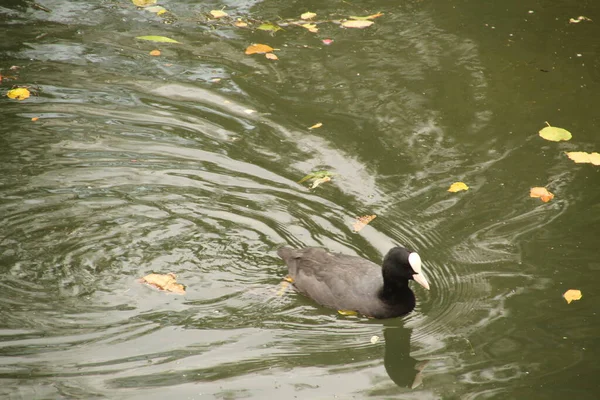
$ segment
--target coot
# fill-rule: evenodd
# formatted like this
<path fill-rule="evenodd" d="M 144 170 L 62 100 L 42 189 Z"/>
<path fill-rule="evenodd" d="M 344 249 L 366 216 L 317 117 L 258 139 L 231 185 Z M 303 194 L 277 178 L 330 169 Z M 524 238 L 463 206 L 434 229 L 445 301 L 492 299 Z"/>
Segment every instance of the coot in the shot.
<path fill-rule="evenodd" d="M 369 317 L 378 318 L 391 318 L 406 314 L 415 308 L 415 297 L 407 283 L 412 279 L 429 290 L 429 285 L 421 270 L 421 260 L 419 255 L 402 247 L 394 247 L 388 252 L 383 261 L 382 267 L 363 258 L 335 253 L 330 253 L 323 249 L 311 247 L 296 249 L 283 247 L 276 252 L 287 264 L 290 277 L 296 289 L 324 306 L 339 310 L 354 311 Z"/>

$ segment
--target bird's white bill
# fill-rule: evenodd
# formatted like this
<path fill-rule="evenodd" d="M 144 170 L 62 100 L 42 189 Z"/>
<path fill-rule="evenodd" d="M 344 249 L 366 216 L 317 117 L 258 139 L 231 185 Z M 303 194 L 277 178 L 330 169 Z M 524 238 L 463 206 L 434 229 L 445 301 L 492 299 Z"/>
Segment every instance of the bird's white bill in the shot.
<path fill-rule="evenodd" d="M 430 288 L 428 281 L 426 279 L 422 273 L 423 272 L 416 274 L 415 274 L 412 276 L 414 280 L 426 289 L 429 290 Z"/>

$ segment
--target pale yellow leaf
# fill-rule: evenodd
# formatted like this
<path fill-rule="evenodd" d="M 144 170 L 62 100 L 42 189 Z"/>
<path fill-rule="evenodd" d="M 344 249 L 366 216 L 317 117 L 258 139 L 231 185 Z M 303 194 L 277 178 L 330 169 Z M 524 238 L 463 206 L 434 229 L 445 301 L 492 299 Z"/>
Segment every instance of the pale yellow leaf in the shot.
<path fill-rule="evenodd" d="M 211 10 L 210 13 L 212 17 L 217 19 L 220 18 L 228 16 L 228 14 L 222 10 Z"/>
<path fill-rule="evenodd" d="M 318 29 L 316 25 L 315 24 L 311 24 L 308 23 L 300 25 L 309 31 L 313 33 L 317 33 L 318 31 Z"/>
<path fill-rule="evenodd" d="M 323 125 L 320 121 L 319 123 L 317 123 L 307 129 L 313 130 L 312 129 L 320 128 Z"/>
<path fill-rule="evenodd" d="M 157 3 L 157 0 L 132 0 L 132 2 L 135 6 L 140 7 L 147 7 L 153 5 Z"/>
<path fill-rule="evenodd" d="M 267 59 L 274 60 L 278 60 L 278 56 L 273 53 L 266 53 L 265 56 Z"/>
<path fill-rule="evenodd" d="M 576 163 L 590 163 L 594 165 L 600 165 L 600 153 L 596 152 L 591 153 L 583 152 L 566 152 L 567 156 Z"/>
<path fill-rule="evenodd" d="M 365 28 L 370 26 L 374 23 L 372 21 L 364 20 L 349 20 L 342 22 L 342 24 L 341 25 L 347 28 Z"/>
<path fill-rule="evenodd" d="M 572 301 L 579 300 L 582 298 L 582 294 L 580 290 L 574 289 L 568 289 L 563 295 L 563 296 L 569 305 Z"/>
<path fill-rule="evenodd" d="M 309 20 L 314 18 L 317 14 L 312 12 L 308 12 L 301 14 L 301 19 L 305 20 Z"/>
<path fill-rule="evenodd" d="M 331 178 L 328 176 L 324 176 L 326 177 L 319 178 L 314 180 L 312 185 L 310 188 L 310 189 L 314 189 L 320 185 L 320 184 L 331 181 Z"/>
<path fill-rule="evenodd" d="M 158 288 L 158 289 L 167 291 L 179 294 L 185 294 L 185 289 L 183 285 L 176 283 L 176 276 L 172 272 L 167 274 L 150 274 L 145 276 L 140 280 L 143 282 Z"/>

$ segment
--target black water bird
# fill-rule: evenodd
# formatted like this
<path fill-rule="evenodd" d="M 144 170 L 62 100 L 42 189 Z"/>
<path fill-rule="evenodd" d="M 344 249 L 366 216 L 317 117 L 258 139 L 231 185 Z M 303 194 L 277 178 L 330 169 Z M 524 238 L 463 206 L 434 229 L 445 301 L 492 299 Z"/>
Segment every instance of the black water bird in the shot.
<path fill-rule="evenodd" d="M 288 266 L 290 280 L 298 291 L 324 306 L 342 311 L 354 311 L 368 317 L 383 319 L 405 315 L 415 308 L 415 296 L 409 286 L 409 280 L 413 280 L 429 290 L 429 284 L 422 272 L 420 256 L 416 252 L 412 252 L 403 247 L 393 247 L 386 255 L 381 266 L 360 257 L 328 252 L 324 249 L 311 247 L 296 249 L 282 247 L 276 252 Z"/>

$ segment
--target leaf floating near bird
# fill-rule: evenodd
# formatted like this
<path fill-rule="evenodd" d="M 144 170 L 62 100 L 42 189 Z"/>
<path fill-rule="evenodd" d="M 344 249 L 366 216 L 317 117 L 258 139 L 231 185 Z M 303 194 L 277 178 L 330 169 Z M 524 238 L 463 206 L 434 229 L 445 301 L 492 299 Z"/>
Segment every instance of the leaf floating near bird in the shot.
<path fill-rule="evenodd" d="M 185 289 L 184 285 L 176 283 L 176 275 L 172 273 L 164 274 L 154 274 L 154 273 L 145 276 L 139 280 L 142 282 L 155 287 L 161 290 L 170 292 L 178 294 L 185 294 Z"/>
<path fill-rule="evenodd" d="M 355 233 L 361 230 L 373 220 L 376 218 L 376 215 L 366 215 L 357 218 L 353 225 L 353 229 Z"/>

